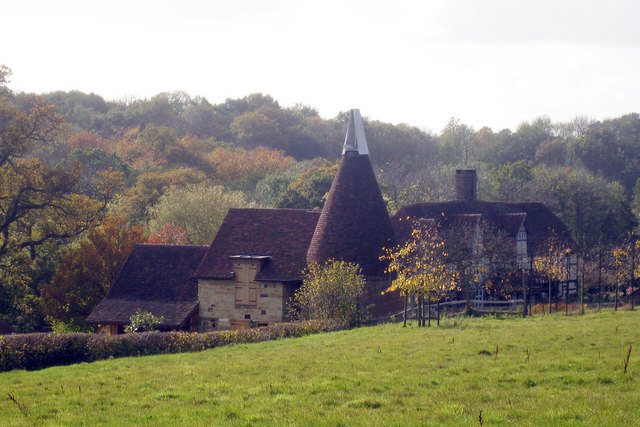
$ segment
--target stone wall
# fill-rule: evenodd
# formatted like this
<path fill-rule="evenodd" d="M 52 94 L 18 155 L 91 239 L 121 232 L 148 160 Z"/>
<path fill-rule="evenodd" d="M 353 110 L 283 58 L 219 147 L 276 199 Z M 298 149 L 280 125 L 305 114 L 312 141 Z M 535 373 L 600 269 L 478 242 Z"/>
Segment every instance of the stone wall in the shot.
<path fill-rule="evenodd" d="M 236 285 L 234 280 L 216 280 L 200 279 L 198 285 L 199 313 L 199 326 L 198 330 L 202 332 L 254 326 L 260 326 L 289 320 L 288 305 L 294 290 L 294 286 L 280 282 L 257 282 L 257 301 L 256 306 L 236 305 L 235 292 Z"/>

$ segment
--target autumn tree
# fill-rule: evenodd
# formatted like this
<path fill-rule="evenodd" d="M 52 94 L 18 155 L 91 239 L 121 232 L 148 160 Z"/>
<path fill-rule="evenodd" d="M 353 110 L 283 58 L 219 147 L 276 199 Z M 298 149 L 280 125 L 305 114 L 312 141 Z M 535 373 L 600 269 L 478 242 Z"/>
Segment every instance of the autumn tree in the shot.
<path fill-rule="evenodd" d="M 130 165 L 137 169 L 148 170 L 168 164 L 168 155 L 171 149 L 175 148 L 178 142 L 177 132 L 173 129 L 166 126 L 156 126 L 152 124 L 148 124 L 142 128 L 132 128 L 127 131 L 120 137 L 116 143 L 116 154 Z"/>
<path fill-rule="evenodd" d="M 26 111 L 22 111 L 12 105 L 7 97 L 0 97 L 0 193 L 0 265 L 4 264 L 7 256 L 27 249 L 33 258 L 38 247 L 48 242 L 62 240 L 78 235 L 99 221 L 108 202 L 119 188 L 122 176 L 117 174 L 105 173 L 95 178 L 96 197 L 92 198 L 74 192 L 80 176 L 80 169 L 76 167 L 52 167 L 31 156 L 35 149 L 56 139 L 60 134 L 64 120 L 51 105 L 43 105 L 40 98 L 30 97 Z"/>
<path fill-rule="evenodd" d="M 615 272 L 614 280 L 615 286 L 615 309 L 617 310 L 620 297 L 620 287 L 626 285 L 629 287 L 623 289 L 626 295 L 634 294 L 635 288 L 636 278 L 640 272 L 640 263 L 637 256 L 640 252 L 640 242 L 635 235 L 630 235 L 613 245 L 611 251 L 612 259 L 614 264 Z M 631 308 L 635 309 L 635 299 L 631 297 Z"/>
<path fill-rule="evenodd" d="M 417 222 L 414 227 L 409 238 L 405 243 L 392 248 L 385 248 L 385 255 L 380 258 L 389 262 L 386 272 L 395 275 L 392 283 L 386 292 L 399 291 L 401 295 L 405 296 L 405 315 L 404 322 L 406 326 L 406 306 L 407 298 L 410 294 L 418 299 L 419 311 L 419 326 L 425 326 L 422 314 L 422 302 L 426 300 L 428 304 L 429 312 L 427 316 L 430 322 L 431 315 L 430 310 L 432 302 L 439 303 L 448 293 L 456 288 L 456 272 L 447 267 L 448 255 L 444 248 L 445 243 L 432 222 L 422 223 Z"/>
<path fill-rule="evenodd" d="M 165 226 L 148 236 L 148 243 L 153 244 L 180 245 L 186 245 L 191 244 L 187 231 L 181 227 L 170 224 L 165 224 Z"/>
<path fill-rule="evenodd" d="M 462 215 L 451 218 L 444 218 L 441 224 L 441 235 L 445 243 L 444 248 L 448 256 L 448 263 L 456 273 L 457 288 L 461 291 L 466 304 L 466 311 L 471 312 L 471 301 L 478 291 L 494 284 L 495 280 L 495 273 L 505 274 L 516 268 L 514 244 L 508 238 L 505 231 L 483 220 L 480 215 Z"/>
<path fill-rule="evenodd" d="M 134 245 L 146 241 L 142 225 L 128 226 L 123 218 L 115 217 L 107 217 L 100 225 L 90 230 L 84 238 L 75 243 L 63 253 L 60 265 L 50 283 L 41 286 L 41 308 L 50 324 L 65 325 L 67 330 L 87 330 L 91 328 L 83 321 L 104 297 L 120 270 Z"/>
<path fill-rule="evenodd" d="M 552 309 L 552 298 L 553 292 L 552 285 L 565 279 L 568 275 L 567 271 L 568 263 L 567 259 L 571 252 L 568 242 L 560 240 L 557 235 L 551 235 L 544 243 L 538 253 L 534 256 L 532 265 L 536 274 L 546 279 L 548 286 L 548 312 L 551 313 Z"/>
<path fill-rule="evenodd" d="M 70 149 L 98 149 L 106 151 L 109 151 L 108 141 L 103 138 L 99 135 L 86 131 L 83 131 L 76 133 L 69 138 L 68 142 Z"/>
<path fill-rule="evenodd" d="M 275 150 L 261 147 L 251 150 L 246 150 L 231 146 L 219 146 L 206 156 L 207 160 L 211 166 L 216 179 L 226 184 L 235 183 L 242 186 L 243 182 L 245 187 L 253 187 L 257 181 L 272 173 L 287 169 L 295 163 L 295 159 L 289 156 L 285 156 L 281 150 Z"/>

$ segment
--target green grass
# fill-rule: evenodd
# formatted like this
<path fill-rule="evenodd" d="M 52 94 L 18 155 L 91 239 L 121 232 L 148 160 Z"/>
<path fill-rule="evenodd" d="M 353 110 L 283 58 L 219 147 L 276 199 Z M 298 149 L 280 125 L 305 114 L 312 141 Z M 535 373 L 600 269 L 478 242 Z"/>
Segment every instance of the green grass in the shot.
<path fill-rule="evenodd" d="M 213 424 L 252 425 L 413 425 L 420 424 L 479 425 L 480 410 L 485 425 L 509 424 L 526 425 L 636 425 L 640 417 L 640 312 L 621 311 L 588 314 L 582 317 L 557 315 L 528 318 L 467 318 L 446 320 L 440 328 L 403 327 L 393 324 L 256 344 L 239 345 L 196 353 L 117 359 L 93 363 L 50 368 L 35 372 L 15 371 L 0 374 L 0 425 L 209 425 Z M 629 345 L 634 345 L 626 375 L 622 372 Z"/>

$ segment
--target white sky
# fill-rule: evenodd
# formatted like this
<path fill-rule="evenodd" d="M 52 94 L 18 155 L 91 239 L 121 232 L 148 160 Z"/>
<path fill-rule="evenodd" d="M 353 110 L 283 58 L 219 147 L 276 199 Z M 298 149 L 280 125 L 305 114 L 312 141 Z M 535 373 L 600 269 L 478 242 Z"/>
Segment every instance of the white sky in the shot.
<path fill-rule="evenodd" d="M 640 0 L 365 0 L 245 0 L 106 0 L 5 0 L 0 8 L 0 62 L 14 70 L 10 86 L 13 90 L 39 93 L 75 89 L 113 99 L 128 97 L 150 97 L 161 92 L 179 90 L 206 97 L 212 104 L 258 92 L 273 96 L 283 107 L 302 103 L 316 108 L 327 119 L 351 108 L 359 108 L 364 116 L 392 123 L 403 122 L 439 133 L 451 116 L 477 128 L 487 125 L 497 131 L 546 114 L 556 123 L 581 115 L 600 120 L 640 111 Z"/>

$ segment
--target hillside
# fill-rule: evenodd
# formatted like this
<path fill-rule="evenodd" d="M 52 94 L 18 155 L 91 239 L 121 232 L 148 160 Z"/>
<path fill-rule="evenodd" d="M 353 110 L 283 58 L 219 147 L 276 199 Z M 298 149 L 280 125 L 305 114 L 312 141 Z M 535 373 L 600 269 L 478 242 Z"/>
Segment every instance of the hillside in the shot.
<path fill-rule="evenodd" d="M 121 359 L 27 372 L 0 373 L 0 425 L 55 424 L 63 425 L 183 424 L 200 425 L 228 423 L 245 425 L 284 424 L 413 425 L 421 423 L 444 423 L 449 425 L 515 423 L 520 425 L 609 424 L 636 424 L 640 411 L 638 345 L 640 341 L 639 312 L 605 312 L 569 317 L 558 315 L 527 318 L 447 319 L 441 327 L 421 328 L 391 324 L 301 338 L 223 348 L 197 353 Z M 626 374 L 623 366 L 630 346 L 633 346 Z"/>
<path fill-rule="evenodd" d="M 108 101 L 92 93 L 58 91 L 39 95 L 12 91 L 10 85 L 11 69 L 0 65 L 0 184 L 0 246 L 0 319 L 19 332 L 92 331 L 85 319 L 105 296 L 135 243 L 210 245 L 230 207 L 321 209 L 333 181 L 346 131 L 348 112 L 324 119 L 313 106 L 284 106 L 269 95 L 256 93 L 217 104 L 181 92 L 161 93 L 148 99 Z M 640 206 L 640 155 L 640 114 L 634 113 L 601 121 L 578 117 L 568 122 L 554 122 L 548 116 L 522 123 L 515 129 L 475 129 L 453 117 L 438 134 L 408 125 L 382 122 L 363 111 L 365 132 L 373 169 L 390 215 L 414 203 L 452 200 L 456 169 L 477 169 L 477 197 L 483 201 L 542 202 L 565 224 L 584 260 L 584 288 L 588 303 L 600 295 L 613 299 L 618 276 L 630 275 L 618 269 L 610 254 L 629 251 L 624 240 L 637 229 Z M 511 295 L 510 289 L 493 290 L 497 295 Z M 628 255 L 623 270 L 635 265 Z"/>

